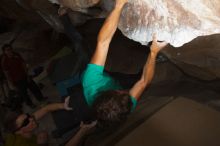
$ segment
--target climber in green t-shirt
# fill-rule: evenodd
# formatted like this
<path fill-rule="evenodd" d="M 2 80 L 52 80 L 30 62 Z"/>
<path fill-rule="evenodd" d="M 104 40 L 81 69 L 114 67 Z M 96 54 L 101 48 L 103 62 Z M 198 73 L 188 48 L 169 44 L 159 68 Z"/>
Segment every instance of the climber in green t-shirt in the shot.
<path fill-rule="evenodd" d="M 149 54 L 147 61 L 144 67 L 142 75 L 139 79 L 128 92 L 122 89 L 122 87 L 106 73 L 104 72 L 104 68 L 108 51 L 109 49 L 109 45 L 116 30 L 119 20 L 122 9 L 127 2 L 127 0 L 116 0 L 115 6 L 113 10 L 105 21 L 99 33 L 97 43 L 96 49 L 92 57 L 90 62 L 87 67 L 82 76 L 82 82 L 83 90 L 87 104 L 94 109 L 99 124 L 103 126 L 115 125 L 126 119 L 127 115 L 134 110 L 138 100 L 143 92 L 149 85 L 153 77 L 154 73 L 156 56 L 161 49 L 166 46 L 166 42 L 157 42 L 155 35 L 151 47 L 150 46 L 151 51 Z"/>

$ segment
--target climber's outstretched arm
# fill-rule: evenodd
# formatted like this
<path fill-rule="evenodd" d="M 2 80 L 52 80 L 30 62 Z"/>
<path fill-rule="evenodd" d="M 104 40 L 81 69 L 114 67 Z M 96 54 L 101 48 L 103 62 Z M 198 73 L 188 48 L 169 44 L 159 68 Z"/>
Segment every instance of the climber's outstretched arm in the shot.
<path fill-rule="evenodd" d="M 102 27 L 99 33 L 97 43 L 96 49 L 90 62 L 91 63 L 103 66 L 105 66 L 105 64 L 109 47 L 109 45 L 115 32 L 116 31 L 120 16 L 123 6 L 124 6 L 126 2 L 127 4 L 127 0 L 116 0 L 115 8 L 113 10 L 105 21 L 103 26 Z"/>
<path fill-rule="evenodd" d="M 167 43 L 165 42 L 158 42 L 155 35 L 154 34 L 153 41 L 153 42 L 150 48 L 151 50 L 151 52 L 150 52 L 146 63 L 144 67 L 143 72 L 141 77 L 130 90 L 129 92 L 131 96 L 132 96 L 138 100 L 145 89 L 148 87 L 152 80 L 154 75 L 156 60 L 157 55 L 159 51 L 167 45 Z"/>

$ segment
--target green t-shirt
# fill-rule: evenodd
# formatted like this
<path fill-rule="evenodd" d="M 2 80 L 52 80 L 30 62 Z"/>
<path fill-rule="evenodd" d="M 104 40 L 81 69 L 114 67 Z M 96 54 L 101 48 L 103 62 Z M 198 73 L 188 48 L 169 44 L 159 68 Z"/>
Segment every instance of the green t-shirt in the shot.
<path fill-rule="evenodd" d="M 118 82 L 117 82 L 111 77 L 106 73 L 104 71 L 104 66 L 102 66 L 94 64 L 88 64 L 86 69 L 82 76 L 82 81 L 83 91 L 87 102 L 89 106 L 92 106 L 96 98 L 101 92 L 111 90 L 121 90 L 122 88 L 119 84 Z M 137 104 L 137 100 L 134 97 L 130 96 L 133 105 L 132 107 L 132 111 L 134 110 Z"/>

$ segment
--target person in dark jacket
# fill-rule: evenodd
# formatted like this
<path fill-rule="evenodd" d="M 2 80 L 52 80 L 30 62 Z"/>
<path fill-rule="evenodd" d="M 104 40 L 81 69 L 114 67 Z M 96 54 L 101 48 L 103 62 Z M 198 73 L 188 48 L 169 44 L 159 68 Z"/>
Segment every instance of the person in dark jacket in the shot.
<path fill-rule="evenodd" d="M 33 108 L 35 106 L 31 100 L 29 95 L 27 89 L 31 89 L 30 90 L 38 101 L 40 101 L 44 100 L 44 98 L 37 84 L 32 80 L 30 76 L 28 76 L 28 70 L 25 62 L 21 55 L 16 52 L 14 52 L 12 46 L 9 44 L 5 44 L 2 48 L 3 55 L 1 61 L 1 65 L 5 75 L 11 87 L 18 92 L 19 96 L 21 99 L 21 101 L 25 102 L 27 105 Z"/>

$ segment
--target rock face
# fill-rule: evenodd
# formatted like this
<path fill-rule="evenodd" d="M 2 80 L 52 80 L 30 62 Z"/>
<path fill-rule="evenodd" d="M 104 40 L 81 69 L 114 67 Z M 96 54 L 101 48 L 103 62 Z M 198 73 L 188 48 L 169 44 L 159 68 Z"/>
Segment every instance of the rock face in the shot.
<path fill-rule="evenodd" d="M 16 0 L 17 4 L 18 4 L 25 9 L 33 12 L 37 14 L 42 18 L 51 26 L 57 31 L 59 32 L 63 31 L 63 27 L 60 21 L 57 13 L 57 9 L 48 1 L 42 0 Z"/>
<path fill-rule="evenodd" d="M 61 37 L 59 38 L 52 38 L 53 32 L 49 29 L 42 29 L 38 28 L 32 29 L 35 27 L 33 26 L 26 26 L 26 29 L 18 34 L 16 33 L 18 32 L 10 32 L 2 33 L 0 36 L 0 46 L 4 46 L 2 45 L 8 43 L 16 36 L 16 40 L 14 41 L 12 45 L 15 51 L 20 53 L 24 58 L 31 66 L 34 65 L 38 65 L 43 62 L 47 59 L 55 52 L 59 49 L 63 47 L 63 45 L 61 41 Z"/>
<path fill-rule="evenodd" d="M 209 35 L 213 34 L 220 33 L 220 0 L 168 0 L 129 0 L 129 2 L 123 11 L 119 27 L 123 34 L 129 38 L 139 42 L 145 45 L 152 40 L 152 33 L 157 33 L 158 39 L 162 41 L 166 41 L 175 47 L 179 47 L 199 36 Z M 35 19 L 41 17 L 49 24 L 58 31 L 63 31 L 57 13 L 57 8 L 50 3 L 60 3 L 76 12 L 72 12 L 73 21 L 77 24 L 81 24 L 89 19 L 106 16 L 106 11 L 110 11 L 114 5 L 114 0 L 1 0 L 0 14 L 11 17 L 19 16 L 19 19 Z"/>
<path fill-rule="evenodd" d="M 195 40 L 190 43 L 186 44 L 180 48 L 178 49 L 177 49 L 173 47 L 168 47 L 164 50 L 163 51 L 170 60 L 174 63 L 184 72 L 189 75 L 197 78 L 203 80 L 207 80 L 207 81 L 219 79 L 220 77 L 220 46 L 219 39 L 220 41 L 220 36 L 219 34 L 217 35 L 205 36 L 196 38 Z"/>
<path fill-rule="evenodd" d="M 91 7 L 98 3 L 100 0 L 59 0 L 59 1 L 63 6 L 71 8 L 73 10 L 77 8 L 86 8 Z"/>
<path fill-rule="evenodd" d="M 129 0 L 122 12 L 119 27 L 124 35 L 129 38 L 146 45 L 150 41 L 152 40 L 152 33 L 156 32 L 159 40 L 164 40 L 168 42 L 172 45 L 164 51 L 168 58 L 180 68 L 185 73 L 203 80 L 212 80 L 220 78 L 220 59 L 220 48 L 220 35 L 209 35 L 211 34 L 220 33 L 220 0 L 139 0 Z M 48 28 L 48 24 L 54 29 L 59 32 L 63 32 L 63 27 L 59 19 L 57 12 L 58 8 L 49 2 L 58 4 L 60 0 L 1 0 L 0 11 L 0 16 L 1 16 L 22 22 L 27 22 L 38 28 L 43 27 Z M 127 46 L 116 43 L 113 41 L 108 60 L 107 69 L 120 72 L 129 73 L 134 73 L 138 72 L 145 62 L 147 53 L 143 51 L 145 47 L 140 45 L 137 43 L 129 42 Z M 114 0 L 62 0 L 68 3 L 73 3 L 68 5 L 73 11 L 68 14 L 75 25 L 80 25 L 89 19 L 93 19 L 102 16 L 107 16 L 106 12 L 110 12 L 114 6 Z M 102 22 L 98 28 L 95 24 L 91 30 L 97 27 L 98 29 L 96 34 L 89 34 L 87 31 L 83 36 L 92 35 L 95 48 L 97 34 L 102 24 Z M 125 58 L 123 62 L 116 64 L 113 59 L 120 60 L 121 58 Z M 125 53 L 118 53 L 118 47 L 121 52 L 127 52 Z M 119 39 L 116 34 L 114 40 Z M 183 46 L 177 49 L 173 47 Z M 126 55 L 128 54 L 132 54 L 132 56 Z"/>
<path fill-rule="evenodd" d="M 12 19 L 16 19 L 16 20 L 32 22 L 32 23 L 41 21 L 42 23 L 41 19 L 42 20 L 39 15 L 36 15 L 36 13 L 25 10 L 26 8 L 27 5 L 29 5 L 29 3 L 22 4 L 23 5 L 21 6 L 25 6 L 25 9 L 24 8 L 20 6 L 21 2 L 20 0 L 19 3 L 18 3 L 14 0 L 0 0 L 0 16 L 1 16 Z"/>
<path fill-rule="evenodd" d="M 157 33 L 158 40 L 165 41 L 169 42 L 172 46 L 179 47 L 188 42 L 189 42 L 198 36 L 210 35 L 211 34 L 220 33 L 220 26 L 219 28 L 220 20 L 220 0 L 131 0 L 127 5 L 122 14 L 121 22 L 119 26 L 123 33 L 125 35 L 131 39 L 140 42 L 145 45 L 152 40 L 152 33 Z"/>

